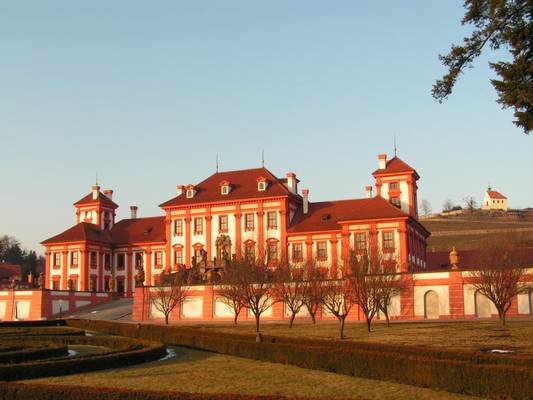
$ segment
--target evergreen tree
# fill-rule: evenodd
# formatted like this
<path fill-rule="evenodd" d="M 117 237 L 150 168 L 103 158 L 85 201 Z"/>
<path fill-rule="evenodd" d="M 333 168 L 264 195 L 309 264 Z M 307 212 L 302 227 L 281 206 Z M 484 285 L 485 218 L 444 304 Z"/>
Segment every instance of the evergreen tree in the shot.
<path fill-rule="evenodd" d="M 509 49 L 512 56 L 512 62 L 501 61 L 489 64 L 500 77 L 491 81 L 498 94 L 498 102 L 505 108 L 514 108 L 515 124 L 527 134 L 533 129 L 533 0 L 465 0 L 464 5 L 466 12 L 462 22 L 463 26 L 469 24 L 475 26 L 472 34 L 464 39 L 462 45 L 452 45 L 451 50 L 448 54 L 439 56 L 440 60 L 447 69 L 447 73 L 433 85 L 432 96 L 440 102 L 448 98 L 451 93 L 459 75 L 466 68 L 471 67 L 474 59 L 478 57 L 487 45 L 492 49 L 497 49 L 503 46 Z"/>

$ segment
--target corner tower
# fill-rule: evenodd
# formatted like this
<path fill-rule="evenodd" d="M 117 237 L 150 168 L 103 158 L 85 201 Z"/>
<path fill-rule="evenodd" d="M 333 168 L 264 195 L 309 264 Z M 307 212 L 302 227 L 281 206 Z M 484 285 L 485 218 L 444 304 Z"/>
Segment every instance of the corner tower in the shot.
<path fill-rule="evenodd" d="M 94 185 L 90 193 L 75 203 L 74 204 L 76 211 L 76 223 L 85 222 L 91 223 L 104 230 L 111 230 L 115 223 L 115 211 L 118 207 L 118 205 L 112 201 L 113 190 L 104 190 L 104 193 L 100 192 L 100 186 Z"/>
<path fill-rule="evenodd" d="M 420 177 L 414 168 L 413 168 L 396 156 L 388 161 L 386 153 L 378 155 L 378 169 L 373 172 L 377 194 L 417 220 L 418 216 L 417 189 L 417 182 Z"/>

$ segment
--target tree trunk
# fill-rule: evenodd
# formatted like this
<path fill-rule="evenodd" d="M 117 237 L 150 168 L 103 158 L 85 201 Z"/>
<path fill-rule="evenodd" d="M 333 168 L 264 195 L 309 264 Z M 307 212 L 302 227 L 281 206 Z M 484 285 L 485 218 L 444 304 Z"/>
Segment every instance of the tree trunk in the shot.
<path fill-rule="evenodd" d="M 168 325 L 169 323 L 169 313 L 165 313 L 165 324 Z"/>
<path fill-rule="evenodd" d="M 316 323 L 315 313 L 310 313 L 310 315 L 312 319 L 313 324 L 317 324 Z"/>
<path fill-rule="evenodd" d="M 239 312 L 235 311 L 234 320 L 234 325 L 237 325 L 237 323 Z"/>
<path fill-rule="evenodd" d="M 506 314 L 505 310 L 501 307 L 497 307 L 497 309 L 499 316 L 500 323 L 504 326 L 506 325 Z"/>
<path fill-rule="evenodd" d="M 340 324 L 340 338 L 341 340 L 345 338 L 344 334 L 345 318 L 339 318 Z"/>
<path fill-rule="evenodd" d="M 292 328 L 293 324 L 296 314 L 297 313 L 293 312 L 292 313 L 290 317 L 289 324 L 289 328 Z"/>
<path fill-rule="evenodd" d="M 387 327 L 390 327 L 390 321 L 388 311 L 383 311 L 384 314 L 386 318 Z"/>
<path fill-rule="evenodd" d="M 366 316 L 367 330 L 369 332 L 371 332 L 371 319 L 367 317 Z"/>
<path fill-rule="evenodd" d="M 259 314 L 255 314 L 256 328 L 256 332 L 259 332 L 260 316 Z"/>

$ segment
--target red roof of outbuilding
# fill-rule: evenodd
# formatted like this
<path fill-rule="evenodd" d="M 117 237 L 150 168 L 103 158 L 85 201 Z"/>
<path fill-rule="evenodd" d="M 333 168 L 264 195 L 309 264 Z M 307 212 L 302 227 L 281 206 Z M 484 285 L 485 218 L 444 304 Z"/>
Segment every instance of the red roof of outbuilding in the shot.
<path fill-rule="evenodd" d="M 374 171 L 372 175 L 388 174 L 392 173 L 413 172 L 418 176 L 417 171 L 398 157 L 396 156 L 386 162 L 386 169 L 378 169 Z"/>
<path fill-rule="evenodd" d="M 88 204 L 93 204 L 99 202 L 103 203 L 102 204 L 112 208 L 116 208 L 120 207 L 109 198 L 101 192 L 98 192 L 98 197 L 95 201 L 92 196 L 92 192 L 85 196 L 73 204 L 76 206 Z"/>
<path fill-rule="evenodd" d="M 19 280 L 22 276 L 22 269 L 20 265 L 8 263 L 0 263 L 0 279 L 13 279 L 18 278 Z"/>
<path fill-rule="evenodd" d="M 360 220 L 407 217 L 408 215 L 379 196 L 368 199 L 361 199 L 330 201 L 309 203 L 308 213 L 304 215 L 301 209 L 298 210 L 292 221 L 288 230 L 289 233 L 337 230 L 342 229 L 338 221 Z"/>
<path fill-rule="evenodd" d="M 153 217 L 130 219 L 125 219 L 120 221 L 113 227 L 111 232 L 114 244 L 142 243 L 165 242 L 165 216 L 159 216 L 157 217 Z"/>
<path fill-rule="evenodd" d="M 269 171 L 265 168 L 250 169 L 215 173 L 203 181 L 195 185 L 196 193 L 193 198 L 187 198 L 185 192 L 161 204 L 160 207 L 168 207 L 202 203 L 231 201 L 241 199 L 286 196 L 295 196 Z M 220 185 L 220 181 L 226 180 L 231 183 L 231 191 L 226 195 L 221 194 Z M 268 182 L 266 190 L 262 191 L 258 191 L 257 178 L 264 177 Z"/>
<path fill-rule="evenodd" d="M 488 190 L 487 192 L 490 198 L 495 199 L 507 199 L 507 197 L 506 197 L 499 192 L 494 190 Z"/>

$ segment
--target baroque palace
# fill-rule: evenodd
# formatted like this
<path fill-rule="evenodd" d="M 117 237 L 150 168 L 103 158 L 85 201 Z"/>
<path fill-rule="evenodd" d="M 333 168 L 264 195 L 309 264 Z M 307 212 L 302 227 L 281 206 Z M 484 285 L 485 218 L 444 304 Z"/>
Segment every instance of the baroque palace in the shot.
<path fill-rule="evenodd" d="M 178 185 L 176 196 L 160 205 L 165 216 L 137 218 L 137 206 L 131 206 L 131 218 L 115 222 L 115 212 L 118 206 L 112 199 L 113 190 L 100 191 L 100 186 L 93 186 L 92 192 L 75 203 L 76 225 L 42 243 L 46 249 L 46 268 L 44 287 L 55 290 L 61 290 L 122 293 L 127 296 L 133 296 L 137 274 L 142 271 L 145 286 L 153 285 L 161 273 L 201 265 L 204 273 L 223 264 L 229 257 L 238 259 L 265 257 L 271 265 L 283 260 L 298 264 L 312 263 L 329 271 L 330 277 L 337 277 L 350 251 L 364 250 L 371 244 L 382 249 L 383 253 L 396 260 L 400 272 L 425 270 L 426 266 L 426 241 L 429 233 L 417 220 L 417 171 L 396 156 L 389 160 L 384 153 L 378 156 L 378 167 L 372 174 L 375 180 L 375 194 L 372 186 L 367 186 L 365 199 L 309 202 L 309 189 L 299 190 L 299 181 L 294 173 L 287 173 L 285 178 L 278 178 L 265 168 L 260 168 L 226 172 L 217 172 L 198 184 Z"/>

